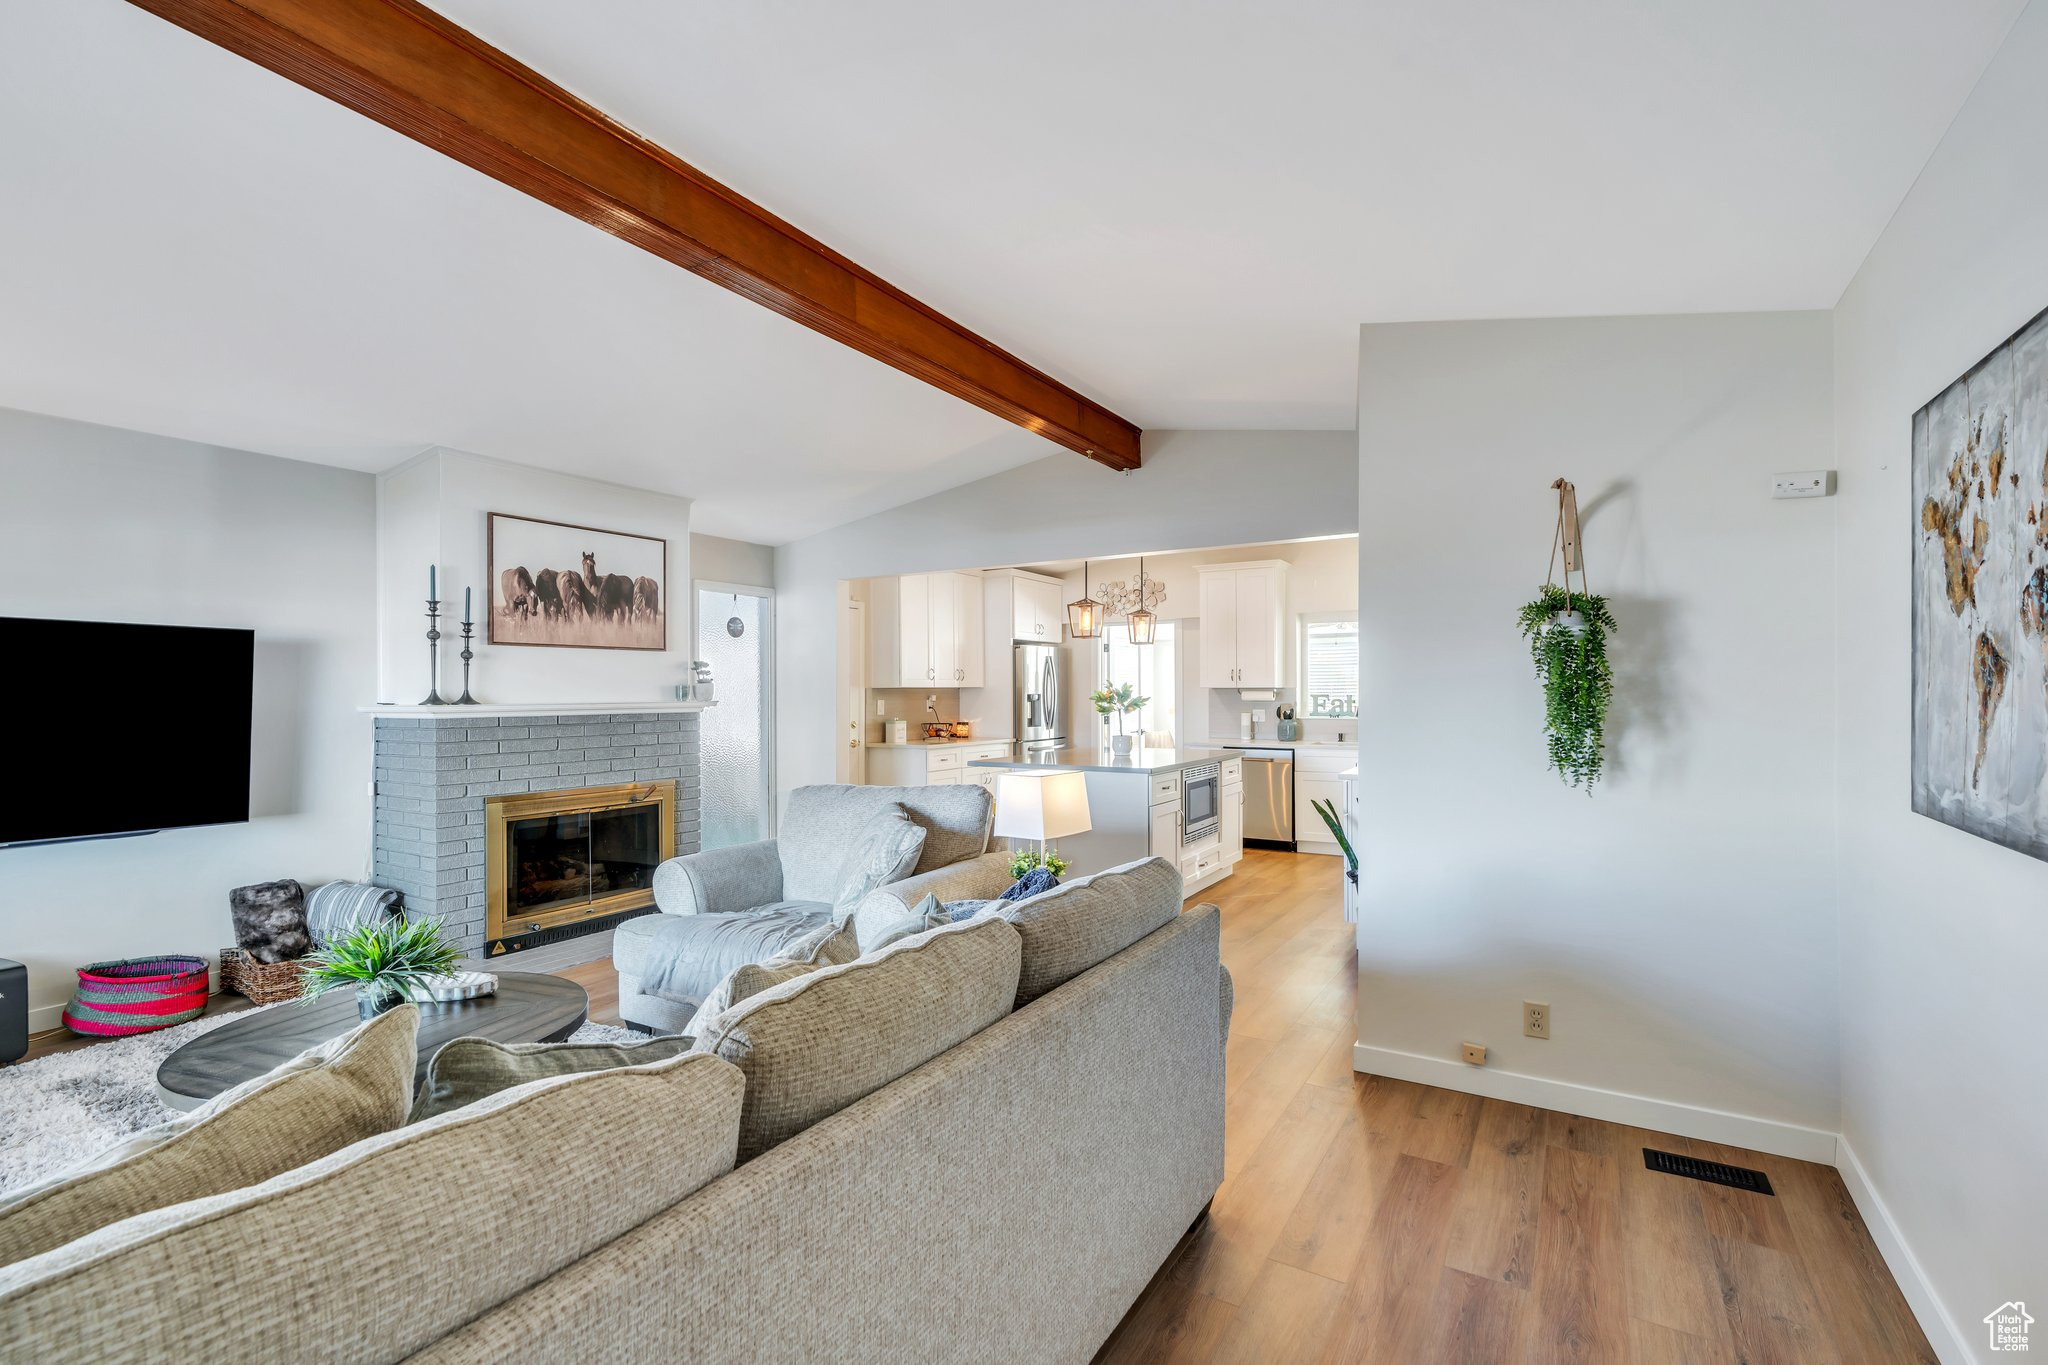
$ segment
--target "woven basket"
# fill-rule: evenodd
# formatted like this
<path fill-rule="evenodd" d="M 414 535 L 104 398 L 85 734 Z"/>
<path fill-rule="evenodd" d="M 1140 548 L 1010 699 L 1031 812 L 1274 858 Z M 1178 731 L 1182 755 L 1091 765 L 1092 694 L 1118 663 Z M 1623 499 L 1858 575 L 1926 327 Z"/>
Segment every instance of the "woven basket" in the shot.
<path fill-rule="evenodd" d="M 220 977 L 222 990 L 241 994 L 257 1004 L 270 1004 L 299 998 L 304 959 L 267 963 L 256 960 L 243 949 L 227 948 L 220 952 Z"/>
<path fill-rule="evenodd" d="M 209 975 L 206 960 L 197 957 L 166 956 L 98 963 L 77 970 L 77 992 L 62 1014 L 62 1023 L 73 1032 L 96 1036 L 121 1036 L 154 1031 L 188 1021 L 203 1013 L 208 993 Z"/>

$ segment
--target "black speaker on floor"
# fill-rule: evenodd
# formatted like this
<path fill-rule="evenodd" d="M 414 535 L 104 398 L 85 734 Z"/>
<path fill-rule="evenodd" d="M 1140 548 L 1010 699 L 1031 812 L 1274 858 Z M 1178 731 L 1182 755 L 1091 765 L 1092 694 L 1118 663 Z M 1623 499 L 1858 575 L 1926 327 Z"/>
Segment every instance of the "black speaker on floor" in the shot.
<path fill-rule="evenodd" d="M 11 960 L 0 959 L 0 1064 L 12 1062 L 23 1056 L 28 1047 L 28 985 L 25 965 Z"/>

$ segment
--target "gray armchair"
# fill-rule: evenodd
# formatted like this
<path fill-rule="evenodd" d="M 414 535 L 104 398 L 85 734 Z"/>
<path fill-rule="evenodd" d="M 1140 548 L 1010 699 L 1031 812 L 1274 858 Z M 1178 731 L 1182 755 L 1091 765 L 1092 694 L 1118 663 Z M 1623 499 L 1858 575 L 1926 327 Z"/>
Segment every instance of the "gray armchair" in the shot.
<path fill-rule="evenodd" d="M 786 944 L 829 921 L 847 874 L 847 862 L 874 818 L 897 804 L 928 832 L 913 876 L 869 894 L 891 898 L 907 909 L 929 893 L 945 900 L 994 898 L 1011 884 L 1007 854 L 988 851 L 993 797 L 979 785 L 903 787 L 817 786 L 792 792 L 778 838 L 673 858 L 657 867 L 652 885 L 660 913 L 626 921 L 615 930 L 613 957 L 619 976 L 619 1011 L 627 1025 L 646 1032 L 680 1031 L 705 995 L 735 967 L 771 957 Z"/>

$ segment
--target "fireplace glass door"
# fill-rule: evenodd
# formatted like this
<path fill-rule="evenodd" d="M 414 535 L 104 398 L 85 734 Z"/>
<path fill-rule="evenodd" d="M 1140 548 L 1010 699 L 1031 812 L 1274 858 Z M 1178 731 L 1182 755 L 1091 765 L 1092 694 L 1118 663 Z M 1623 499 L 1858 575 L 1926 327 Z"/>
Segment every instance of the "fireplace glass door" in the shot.
<path fill-rule="evenodd" d="M 651 890 L 654 868 L 661 862 L 660 810 L 652 806 L 514 819 L 508 823 L 508 920 L 586 905 L 614 893 Z"/>

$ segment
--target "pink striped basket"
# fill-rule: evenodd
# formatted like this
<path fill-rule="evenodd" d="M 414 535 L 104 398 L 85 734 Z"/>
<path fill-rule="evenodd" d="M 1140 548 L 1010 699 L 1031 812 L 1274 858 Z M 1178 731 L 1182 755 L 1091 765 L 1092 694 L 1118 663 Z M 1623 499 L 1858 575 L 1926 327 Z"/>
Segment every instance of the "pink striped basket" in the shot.
<path fill-rule="evenodd" d="M 75 995 L 62 1014 L 62 1024 L 75 1033 L 98 1036 L 121 1036 L 159 1030 L 196 1018 L 204 1011 L 210 979 L 206 959 L 186 955 L 94 963 L 77 971 L 78 985 Z"/>

